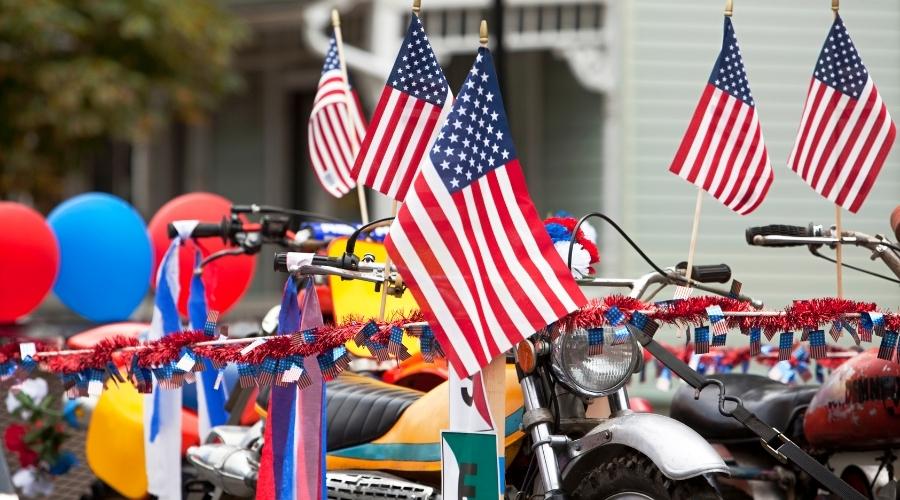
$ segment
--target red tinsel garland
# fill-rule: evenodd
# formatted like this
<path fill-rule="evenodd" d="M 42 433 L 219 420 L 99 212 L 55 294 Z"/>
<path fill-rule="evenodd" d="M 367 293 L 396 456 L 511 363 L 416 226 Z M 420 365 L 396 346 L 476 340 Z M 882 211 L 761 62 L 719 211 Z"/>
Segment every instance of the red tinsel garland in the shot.
<path fill-rule="evenodd" d="M 197 345 L 214 340 L 201 331 L 179 332 L 155 341 L 140 343 L 134 338 L 117 336 L 106 339 L 87 351 L 57 351 L 55 346 L 47 342 L 33 341 L 39 354 L 35 357 L 47 371 L 62 374 L 76 373 L 88 369 L 104 369 L 119 352 L 122 360 L 129 361 L 132 355 L 137 356 L 137 364 L 145 368 L 173 363 L 181 357 L 183 348 L 188 348 L 196 354 L 220 365 L 231 362 L 258 364 L 267 358 L 278 359 L 294 355 L 309 357 L 326 352 L 353 339 L 370 320 L 362 318 L 352 318 L 338 325 L 326 325 L 316 329 L 315 341 L 307 342 L 293 341 L 294 334 L 272 337 L 245 354 L 241 352 L 249 343 L 232 342 L 209 345 Z M 612 307 L 620 309 L 628 319 L 636 311 L 640 311 L 659 323 L 683 325 L 687 324 L 700 325 L 708 320 L 707 307 L 715 305 L 724 310 L 729 328 L 760 328 L 767 333 L 819 328 L 841 318 L 858 325 L 858 313 L 878 311 L 878 307 L 872 303 L 830 298 L 796 301 L 782 311 L 750 316 L 726 316 L 731 312 L 754 313 L 750 304 L 729 298 L 705 296 L 654 304 L 619 295 L 615 295 L 592 301 L 585 307 L 560 320 L 555 327 L 562 329 L 593 327 L 609 324 L 604 314 Z M 387 344 L 391 328 L 424 321 L 422 313 L 395 314 L 387 321 L 375 321 L 380 330 L 370 338 L 373 342 Z M 25 342 L 18 340 L 0 346 L 0 363 L 20 362 L 19 345 Z M 892 331 L 900 330 L 900 314 L 883 311 L 886 329 Z M 671 349 L 678 354 L 685 354 L 684 349 Z"/>

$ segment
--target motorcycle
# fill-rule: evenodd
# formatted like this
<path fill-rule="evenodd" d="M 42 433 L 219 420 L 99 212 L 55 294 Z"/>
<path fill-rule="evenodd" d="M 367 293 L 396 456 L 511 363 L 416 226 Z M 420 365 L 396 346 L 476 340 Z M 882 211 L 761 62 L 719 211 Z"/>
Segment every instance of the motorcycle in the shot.
<path fill-rule="evenodd" d="M 552 338 L 548 332 L 539 332 L 515 348 L 515 365 L 507 365 L 506 392 L 507 498 L 612 498 L 630 494 L 654 498 L 718 498 L 713 476 L 729 472 L 725 463 L 712 446 L 691 428 L 663 415 L 632 412 L 625 386 L 631 375 L 639 371 L 643 356 L 635 336 L 620 344 L 607 339 L 603 356 L 587 356 L 587 331 L 577 329 Z M 326 482 L 329 498 L 373 499 L 378 498 L 440 498 L 440 431 L 447 428 L 448 383 L 441 384 L 427 393 L 413 392 L 347 373 L 326 384 L 327 471 Z M 216 487 L 211 496 L 251 496 L 254 491 L 263 431 L 259 427 L 249 431 L 231 428 L 214 442 L 188 450 L 188 460 L 199 470 L 199 475 Z M 314 257 L 276 253 L 276 269 L 303 277 L 323 274 L 372 283 L 394 281 L 395 272 L 367 258 L 360 259 L 352 254 L 352 238 L 343 257 Z M 653 286 L 687 284 L 711 293 L 730 297 L 731 292 L 706 283 L 728 283 L 731 272 L 727 265 L 696 266 L 689 280 L 679 268 L 660 269 L 637 279 L 584 278 L 579 281 L 582 286 L 630 288 L 630 297 L 643 298 Z"/>
<path fill-rule="evenodd" d="M 870 349 L 855 356 L 837 368 L 821 386 L 790 386 L 761 376 L 749 374 L 723 374 L 712 377 L 722 383 L 727 394 L 741 399 L 747 407 L 755 409 L 766 423 L 783 430 L 790 439 L 804 448 L 867 498 L 900 499 L 900 486 L 895 475 L 900 449 L 900 420 L 898 416 L 900 392 L 900 364 L 876 357 L 877 349 Z M 753 435 L 720 414 L 718 397 L 709 393 L 701 394 L 698 402 L 691 388 L 684 387 L 675 392 L 670 416 L 694 429 L 718 448 L 726 458 L 731 476 L 728 486 L 733 498 L 813 498 L 819 489 L 809 476 L 777 455 L 763 452 Z M 807 227 L 774 225 L 749 228 L 745 234 L 749 245 L 774 247 L 807 246 L 813 255 L 832 260 L 819 253 L 823 245 L 850 244 L 870 249 L 873 259 L 880 259 L 900 279 L 900 247 L 881 235 L 872 236 L 852 231 L 842 231 L 839 243 L 836 229 L 813 225 Z M 892 228 L 900 241 L 900 207 L 896 208 L 892 217 Z"/>

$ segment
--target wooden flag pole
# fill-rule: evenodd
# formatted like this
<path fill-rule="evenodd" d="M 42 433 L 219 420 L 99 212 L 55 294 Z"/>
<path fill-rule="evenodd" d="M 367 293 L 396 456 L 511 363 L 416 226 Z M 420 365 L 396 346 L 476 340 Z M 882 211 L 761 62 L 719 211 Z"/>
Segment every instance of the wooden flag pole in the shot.
<path fill-rule="evenodd" d="M 493 427 L 496 434 L 498 466 L 501 479 L 504 475 L 505 459 L 505 450 L 506 390 L 506 357 L 504 353 L 492 359 L 488 365 L 483 368 L 482 372 L 486 395 L 493 419 Z M 480 22 L 479 40 L 482 47 L 488 47 L 488 27 L 486 19 Z M 499 485 L 498 496 L 503 497 L 503 485 Z"/>
<path fill-rule="evenodd" d="M 692 228 L 685 274 L 686 279 L 691 279 L 695 253 L 699 230 L 700 216 L 702 207 L 703 195 L 703 189 L 697 186 L 697 193 L 693 218 Z M 724 15 L 727 17 L 731 17 L 733 13 L 733 0 L 726 0 L 725 4 Z"/>
<path fill-rule="evenodd" d="M 355 159 L 359 149 L 359 144 L 356 136 L 355 125 L 358 119 L 355 115 L 349 111 L 353 108 L 352 101 L 353 98 L 349 88 L 349 78 L 344 56 L 342 32 L 339 13 L 336 9 L 332 9 L 332 23 L 334 31 L 336 45 L 342 76 L 347 85 L 344 90 L 345 112 L 344 121 L 346 129 L 347 135 L 350 141 L 352 155 Z M 369 217 L 366 197 L 363 185 L 357 182 L 357 192 L 359 201 L 361 220 L 362 224 L 369 224 Z"/>
<path fill-rule="evenodd" d="M 836 284 L 837 298 L 843 298 L 843 272 L 842 257 L 843 259 L 842 242 L 843 231 L 842 228 L 842 208 L 839 204 L 835 203 L 835 230 L 838 241 L 836 245 Z M 839 0 L 832 0 L 831 5 L 831 9 L 835 17 L 838 17 L 839 7 Z"/>
<path fill-rule="evenodd" d="M 691 277 L 694 258 L 698 236 L 701 210 L 702 208 L 703 192 L 702 188 L 698 187 L 695 205 L 690 243 L 686 269 L 685 270 L 685 276 L 688 280 Z"/>
<path fill-rule="evenodd" d="M 386 302 L 390 275 L 391 261 L 389 253 L 385 259 L 384 267 L 385 271 L 384 280 L 382 284 L 379 314 L 379 319 L 384 320 L 386 309 Z M 397 199 L 392 201 L 391 216 L 396 218 L 399 206 Z"/>
<path fill-rule="evenodd" d="M 385 279 L 382 287 L 379 314 L 379 319 L 384 320 L 386 310 L 387 290 L 389 281 L 388 280 L 390 271 L 391 261 L 390 257 L 388 254 L 385 260 Z M 421 0 L 413 0 L 412 11 L 417 17 L 419 15 L 421 8 Z M 399 203 L 396 199 L 392 201 L 391 217 L 396 217 L 399 207 Z"/>

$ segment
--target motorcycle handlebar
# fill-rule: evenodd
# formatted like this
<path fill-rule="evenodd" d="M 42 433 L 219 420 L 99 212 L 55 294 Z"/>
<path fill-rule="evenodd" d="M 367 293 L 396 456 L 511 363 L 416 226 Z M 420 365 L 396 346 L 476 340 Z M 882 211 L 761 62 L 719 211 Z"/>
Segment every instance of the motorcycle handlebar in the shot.
<path fill-rule="evenodd" d="M 747 227 L 745 234 L 746 240 L 749 245 L 756 245 L 755 236 L 778 236 L 804 238 L 812 236 L 811 232 L 808 227 L 795 226 L 789 225 L 769 225 L 765 226 Z M 788 247 L 793 246 L 805 246 L 808 242 L 800 242 L 783 241 L 779 242 L 769 242 L 766 246 Z"/>
<path fill-rule="evenodd" d="M 336 267 L 334 268 L 344 269 L 347 267 L 342 264 L 342 259 L 332 257 L 317 255 L 312 255 L 310 265 Z M 288 255 L 294 252 L 276 252 L 274 256 L 273 265 L 275 272 L 289 272 L 289 260 Z"/>
<path fill-rule="evenodd" d="M 224 219 L 222 222 L 215 223 L 211 222 L 198 222 L 189 235 L 190 238 L 202 238 L 217 237 L 226 238 L 230 235 L 228 234 L 229 230 L 228 225 Z M 168 238 L 172 239 L 179 235 L 175 223 L 169 223 L 167 227 Z"/>
<path fill-rule="evenodd" d="M 692 266 L 691 279 L 701 283 L 725 283 L 731 280 L 732 272 L 730 268 L 727 264 L 702 265 L 696 265 Z M 686 269 L 686 262 L 680 262 L 675 269 Z"/>

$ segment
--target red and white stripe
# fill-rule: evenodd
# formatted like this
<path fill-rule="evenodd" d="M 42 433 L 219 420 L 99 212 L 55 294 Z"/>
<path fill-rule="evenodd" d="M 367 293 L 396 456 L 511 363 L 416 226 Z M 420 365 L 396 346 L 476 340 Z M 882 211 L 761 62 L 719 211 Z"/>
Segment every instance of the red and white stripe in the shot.
<path fill-rule="evenodd" d="M 858 211 L 872 187 L 896 136 L 896 129 L 877 89 L 872 78 L 868 78 L 858 99 L 837 90 L 812 77 L 797 138 L 788 161 L 789 167 L 804 179 L 814 190 L 831 201 L 854 213 Z"/>
<path fill-rule="evenodd" d="M 389 233 L 387 249 L 426 315 L 451 364 L 461 375 L 470 376 L 519 341 L 581 306 L 586 300 L 553 246 L 534 207 L 528 198 L 525 180 L 517 160 L 486 174 L 469 186 L 450 194 L 430 159 L 427 157 Z"/>
<path fill-rule="evenodd" d="M 708 83 L 696 108 L 689 126 L 669 170 L 706 191 L 733 211 L 745 216 L 756 209 L 765 197 L 774 179 L 774 175 L 763 138 L 756 108 Z"/>
<path fill-rule="evenodd" d="M 365 137 L 353 169 L 353 177 L 364 185 L 399 201 L 404 200 L 421 163 L 431 146 L 452 104 L 452 94 L 448 91 L 441 107 L 389 86 L 385 85 L 373 115 L 369 134 Z"/>
<path fill-rule="evenodd" d="M 320 80 L 308 126 L 308 145 L 310 162 L 320 182 L 329 193 L 336 197 L 341 197 L 356 186 L 351 171 L 361 141 L 366 132 L 365 121 L 358 99 L 350 90 L 340 70 L 330 70 L 323 74 Z M 351 108 L 348 113 L 348 101 Z"/>

